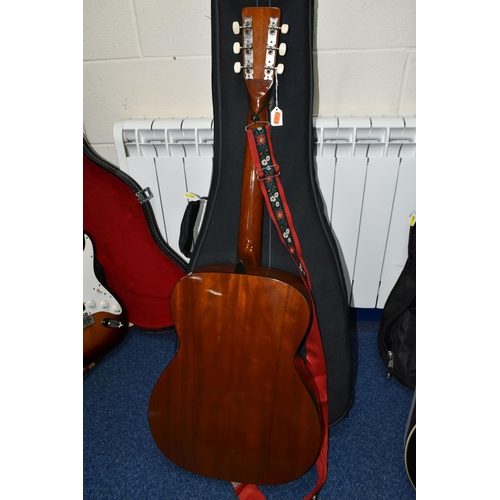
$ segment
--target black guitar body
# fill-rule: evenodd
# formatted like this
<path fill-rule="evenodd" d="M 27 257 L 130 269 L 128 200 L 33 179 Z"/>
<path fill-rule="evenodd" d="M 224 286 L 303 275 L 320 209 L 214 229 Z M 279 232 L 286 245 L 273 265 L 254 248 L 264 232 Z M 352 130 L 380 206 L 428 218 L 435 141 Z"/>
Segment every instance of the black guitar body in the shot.
<path fill-rule="evenodd" d="M 405 465 L 408 477 L 412 485 L 416 490 L 416 395 L 415 393 L 411 406 L 405 431 Z"/>

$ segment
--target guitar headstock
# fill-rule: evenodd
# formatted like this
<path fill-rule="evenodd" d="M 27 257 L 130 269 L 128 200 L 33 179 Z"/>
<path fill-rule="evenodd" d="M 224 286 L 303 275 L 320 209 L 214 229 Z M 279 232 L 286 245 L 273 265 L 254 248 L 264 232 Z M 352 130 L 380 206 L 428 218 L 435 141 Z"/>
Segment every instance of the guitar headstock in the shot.
<path fill-rule="evenodd" d="M 287 46 L 283 43 L 278 46 L 279 31 L 285 35 L 288 31 L 288 24 L 280 26 L 281 12 L 279 8 L 247 7 L 242 10 L 242 22 L 241 26 L 236 20 L 233 24 L 233 32 L 237 34 L 242 33 L 242 44 L 236 42 L 233 47 L 234 54 L 242 53 L 242 62 L 235 63 L 234 69 L 237 74 L 242 71 L 250 99 L 258 103 L 262 99 L 266 97 L 274 81 L 275 73 L 281 74 L 285 68 L 283 64 L 276 65 L 277 53 L 284 56 Z"/>

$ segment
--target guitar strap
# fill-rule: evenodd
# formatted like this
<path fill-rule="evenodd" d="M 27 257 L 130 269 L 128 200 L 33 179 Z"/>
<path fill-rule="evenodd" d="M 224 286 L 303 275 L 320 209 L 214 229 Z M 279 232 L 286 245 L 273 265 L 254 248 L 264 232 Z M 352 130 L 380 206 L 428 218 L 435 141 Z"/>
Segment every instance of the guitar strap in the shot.
<path fill-rule="evenodd" d="M 303 282 L 308 291 L 312 312 L 312 320 L 306 342 L 306 365 L 313 378 L 316 388 L 315 393 L 320 410 L 322 433 L 321 449 L 316 464 L 318 477 L 316 485 L 304 500 L 314 499 L 326 480 L 327 475 L 328 429 L 327 383 L 326 364 L 318 321 L 314 304 L 309 274 L 303 258 L 298 237 L 294 228 L 292 218 L 280 178 L 280 168 L 275 159 L 271 139 L 269 123 L 268 125 L 247 130 L 247 137 L 257 175 L 269 214 L 277 229 L 281 240 L 296 264 Z M 232 483 L 239 500 L 266 500 L 256 485 L 251 485 L 239 483 Z"/>

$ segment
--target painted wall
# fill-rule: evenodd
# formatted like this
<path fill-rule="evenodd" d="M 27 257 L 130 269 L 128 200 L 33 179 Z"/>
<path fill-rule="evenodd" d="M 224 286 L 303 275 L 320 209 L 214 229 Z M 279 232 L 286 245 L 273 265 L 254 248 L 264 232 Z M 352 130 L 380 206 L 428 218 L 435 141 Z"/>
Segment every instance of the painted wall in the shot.
<path fill-rule="evenodd" d="M 210 0 L 83 0 L 83 31 L 83 113 L 85 133 L 97 152 L 117 164 L 112 135 L 113 124 L 120 119 L 156 116 L 212 116 L 211 77 L 211 37 Z M 315 0 L 315 97 L 314 114 L 414 114 L 416 110 L 416 26 L 415 0 Z"/>

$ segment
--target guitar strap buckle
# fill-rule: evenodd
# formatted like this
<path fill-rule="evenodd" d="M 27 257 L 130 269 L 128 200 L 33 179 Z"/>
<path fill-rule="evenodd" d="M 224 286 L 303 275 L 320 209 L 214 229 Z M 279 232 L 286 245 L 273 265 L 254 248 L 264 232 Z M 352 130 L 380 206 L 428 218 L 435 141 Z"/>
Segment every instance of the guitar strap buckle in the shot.
<path fill-rule="evenodd" d="M 256 114 L 252 116 L 252 118 L 254 121 L 245 126 L 245 131 L 248 131 L 249 128 L 259 124 L 269 125 L 269 121 L 263 121 L 259 120 L 258 114 L 257 116 Z M 254 119 L 255 118 L 257 119 Z"/>
<path fill-rule="evenodd" d="M 259 181 L 266 181 L 271 179 L 280 175 L 280 168 L 278 164 L 274 164 L 260 169 L 256 169 L 256 171 L 257 177 Z M 270 174 L 268 173 L 272 170 L 270 169 L 274 169 L 274 173 Z"/>

